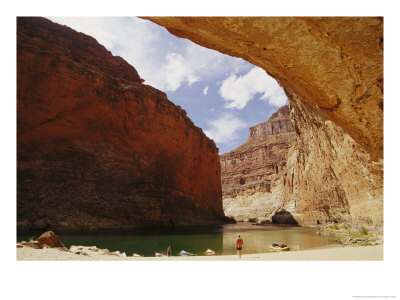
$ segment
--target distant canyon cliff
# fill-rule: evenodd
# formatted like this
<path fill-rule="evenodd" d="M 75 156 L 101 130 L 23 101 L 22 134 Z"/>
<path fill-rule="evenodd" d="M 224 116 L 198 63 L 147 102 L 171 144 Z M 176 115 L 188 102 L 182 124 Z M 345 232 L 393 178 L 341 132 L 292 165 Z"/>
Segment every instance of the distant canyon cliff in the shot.
<path fill-rule="evenodd" d="M 115 57 L 93 38 L 42 18 L 22 18 L 17 18 L 17 227 L 19 232 L 34 230 L 90 230 L 222 223 L 225 219 L 222 207 L 219 158 L 216 146 L 186 115 L 185 111 L 168 100 L 164 93 L 144 84 L 135 69 L 120 57 Z"/>
<path fill-rule="evenodd" d="M 240 57 L 262 68 L 278 81 L 288 97 L 291 118 L 296 136 L 294 144 L 288 149 L 286 165 L 281 177 L 277 179 L 275 189 L 279 192 L 274 209 L 278 212 L 287 211 L 301 224 L 315 224 L 319 221 L 335 221 L 379 225 L 383 223 L 383 17 L 342 17 L 338 18 L 306 17 L 147 17 L 152 21 L 163 26 L 173 34 L 189 39 L 198 44 L 236 57 Z M 240 179 L 240 175 L 232 175 L 232 180 Z M 266 218 L 271 211 L 265 211 Z M 243 176 L 243 186 L 247 179 Z"/>
<path fill-rule="evenodd" d="M 269 220 L 279 207 L 279 189 L 276 188 L 276 182 L 283 174 L 286 169 L 287 154 L 290 147 L 295 142 L 295 133 L 290 118 L 290 113 L 288 105 L 282 107 L 275 113 L 270 118 L 267 122 L 262 123 L 250 128 L 250 132 L 246 143 L 231 152 L 220 155 L 221 169 L 221 177 L 224 209 L 226 216 L 235 218 L 238 221 L 253 219 L 260 221 L 264 221 Z"/>

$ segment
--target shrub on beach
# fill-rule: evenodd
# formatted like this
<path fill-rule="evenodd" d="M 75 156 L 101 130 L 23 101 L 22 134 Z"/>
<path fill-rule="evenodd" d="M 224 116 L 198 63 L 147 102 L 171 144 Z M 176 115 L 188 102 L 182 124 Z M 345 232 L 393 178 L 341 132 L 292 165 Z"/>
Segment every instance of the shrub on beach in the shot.
<path fill-rule="evenodd" d="M 338 224 L 335 223 L 331 225 L 330 224 L 329 229 L 338 230 L 339 228 Z"/>
<path fill-rule="evenodd" d="M 368 231 L 365 227 L 361 227 L 359 231 L 360 233 L 360 234 L 364 235 L 368 235 Z"/>

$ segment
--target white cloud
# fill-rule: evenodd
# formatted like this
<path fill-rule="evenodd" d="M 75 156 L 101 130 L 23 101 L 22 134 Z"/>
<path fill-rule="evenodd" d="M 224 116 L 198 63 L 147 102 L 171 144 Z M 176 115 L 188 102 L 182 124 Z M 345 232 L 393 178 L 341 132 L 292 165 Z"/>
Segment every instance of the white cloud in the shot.
<path fill-rule="evenodd" d="M 206 95 L 207 95 L 208 92 L 208 88 L 210 87 L 206 86 L 203 90 L 203 94 Z"/>
<path fill-rule="evenodd" d="M 231 114 L 222 115 L 217 119 L 209 122 L 210 130 L 204 130 L 205 134 L 209 137 L 213 139 L 217 143 L 228 143 L 236 140 L 240 138 L 240 137 L 237 133 L 238 130 L 249 127 L 246 124 L 246 123 Z"/>
<path fill-rule="evenodd" d="M 233 109 L 243 109 L 251 99 L 253 99 L 257 93 L 264 93 L 260 98 L 262 100 L 269 101 L 270 105 L 279 107 L 287 103 L 287 98 L 281 87 L 278 84 L 275 79 L 269 76 L 265 71 L 258 67 L 255 67 L 246 74 L 238 77 L 232 73 L 223 82 L 218 92 L 226 102 L 225 107 Z"/>
<path fill-rule="evenodd" d="M 126 18 L 120 17 L 50 17 L 50 19 L 92 36 L 96 39 L 115 55 L 119 55 L 136 68 L 141 78 L 145 79 L 145 83 L 164 91 L 174 91 L 184 84 L 190 85 L 197 81 L 217 80 L 227 73 L 250 70 L 251 65 L 241 59 L 231 57 L 195 44 L 188 40 L 175 37 L 167 32 L 166 29 L 149 21 L 133 17 Z"/>
<path fill-rule="evenodd" d="M 183 56 L 179 54 L 173 52 L 168 54 L 167 54 L 166 58 L 167 62 L 165 66 L 165 88 L 170 91 L 174 91 L 181 86 L 182 82 L 186 82 L 190 85 L 198 80 L 198 78 L 190 67 L 188 67 Z"/>
<path fill-rule="evenodd" d="M 66 25 L 72 28 L 77 31 L 82 32 L 95 38 L 97 41 L 108 49 L 112 49 L 116 40 L 116 36 L 112 34 L 112 31 L 108 30 L 105 31 L 101 29 L 106 26 L 106 25 L 111 19 L 100 18 L 90 17 L 85 18 L 73 17 L 47 17 L 51 20 L 60 24 Z"/>

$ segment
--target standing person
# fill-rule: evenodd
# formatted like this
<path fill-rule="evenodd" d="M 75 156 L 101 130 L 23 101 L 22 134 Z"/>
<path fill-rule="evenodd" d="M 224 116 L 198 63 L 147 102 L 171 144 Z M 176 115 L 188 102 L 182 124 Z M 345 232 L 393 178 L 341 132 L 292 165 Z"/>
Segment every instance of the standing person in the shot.
<path fill-rule="evenodd" d="M 167 256 L 171 256 L 172 254 L 172 250 L 170 246 L 168 246 L 167 251 Z"/>
<path fill-rule="evenodd" d="M 243 240 L 240 236 L 239 234 L 235 244 L 236 246 L 237 251 L 240 258 L 241 258 L 243 246 Z"/>

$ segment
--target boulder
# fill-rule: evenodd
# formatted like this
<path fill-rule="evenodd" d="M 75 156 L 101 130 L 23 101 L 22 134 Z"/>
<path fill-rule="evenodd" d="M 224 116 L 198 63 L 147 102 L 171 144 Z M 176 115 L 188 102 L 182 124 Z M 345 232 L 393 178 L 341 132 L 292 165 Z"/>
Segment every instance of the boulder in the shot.
<path fill-rule="evenodd" d="M 38 243 L 41 249 L 42 248 L 46 245 L 52 248 L 59 247 L 65 248 L 63 247 L 65 247 L 56 234 L 52 231 L 48 231 L 44 233 L 38 238 Z"/>
<path fill-rule="evenodd" d="M 27 242 L 26 241 L 22 241 L 18 244 L 22 245 L 22 247 L 28 247 L 36 249 L 39 249 L 43 248 L 39 245 L 38 241 L 31 240 Z"/>

